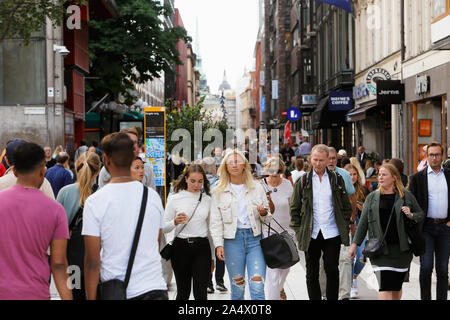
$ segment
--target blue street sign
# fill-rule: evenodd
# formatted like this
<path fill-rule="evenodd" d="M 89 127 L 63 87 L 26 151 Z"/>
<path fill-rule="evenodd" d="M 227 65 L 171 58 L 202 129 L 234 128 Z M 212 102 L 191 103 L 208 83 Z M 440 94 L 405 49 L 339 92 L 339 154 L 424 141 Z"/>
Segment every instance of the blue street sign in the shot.
<path fill-rule="evenodd" d="M 265 97 L 261 97 L 261 112 L 265 112 Z"/>
<path fill-rule="evenodd" d="M 301 115 L 300 111 L 296 108 L 290 108 L 287 113 L 287 116 L 290 121 L 297 121 L 299 119 Z"/>

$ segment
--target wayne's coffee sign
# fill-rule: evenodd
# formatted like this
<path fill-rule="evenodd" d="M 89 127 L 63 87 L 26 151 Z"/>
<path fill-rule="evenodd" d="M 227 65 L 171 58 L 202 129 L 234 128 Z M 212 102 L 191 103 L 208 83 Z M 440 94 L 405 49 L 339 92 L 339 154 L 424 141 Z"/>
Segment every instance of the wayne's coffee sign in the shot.
<path fill-rule="evenodd" d="M 377 83 L 377 105 L 384 105 L 401 104 L 405 97 L 405 89 L 404 84 L 402 84 L 400 80 L 378 80 Z"/>

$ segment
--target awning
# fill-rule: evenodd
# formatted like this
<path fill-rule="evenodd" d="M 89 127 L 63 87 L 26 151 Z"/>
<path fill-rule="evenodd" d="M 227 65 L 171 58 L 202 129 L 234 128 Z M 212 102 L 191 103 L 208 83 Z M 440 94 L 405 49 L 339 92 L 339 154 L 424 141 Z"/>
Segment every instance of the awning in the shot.
<path fill-rule="evenodd" d="M 143 120 L 144 118 L 142 114 L 136 111 L 131 111 L 124 113 L 124 115 L 123 115 L 125 119 L 129 119 L 138 120 Z"/>
<path fill-rule="evenodd" d="M 447 37 L 433 44 L 431 49 L 434 50 L 450 50 L 450 36 Z"/>
<path fill-rule="evenodd" d="M 373 108 L 377 106 L 376 102 L 363 106 L 360 106 L 348 112 L 346 116 L 346 121 L 349 122 L 354 122 L 364 120 L 366 119 L 366 112 Z"/>
<path fill-rule="evenodd" d="M 326 129 L 346 124 L 345 117 L 347 111 L 329 111 L 328 106 L 329 97 L 328 96 L 320 100 L 317 106 L 316 111 L 313 112 L 312 117 L 312 126 L 313 130 L 322 129 Z"/>
<path fill-rule="evenodd" d="M 92 112 L 87 112 L 85 116 L 85 129 L 96 129 L 100 128 L 100 116 L 98 113 Z"/>

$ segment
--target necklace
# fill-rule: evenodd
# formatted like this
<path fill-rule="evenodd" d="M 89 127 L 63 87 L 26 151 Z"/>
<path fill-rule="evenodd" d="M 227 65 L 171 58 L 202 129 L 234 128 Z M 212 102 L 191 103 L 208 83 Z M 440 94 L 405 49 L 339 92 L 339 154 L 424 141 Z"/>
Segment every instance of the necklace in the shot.
<path fill-rule="evenodd" d="M 274 187 L 273 188 L 273 192 L 277 193 L 276 192 L 278 191 L 277 187 L 279 187 L 281 185 L 282 181 L 282 179 L 280 179 L 278 184 Z M 271 179 L 269 178 L 270 183 L 272 183 Z M 271 188 L 273 186 L 271 186 L 268 184 Z"/>
<path fill-rule="evenodd" d="M 130 179 L 133 177 L 129 176 L 123 176 L 119 177 L 111 178 L 110 181 L 111 182 L 118 180 L 126 179 Z"/>

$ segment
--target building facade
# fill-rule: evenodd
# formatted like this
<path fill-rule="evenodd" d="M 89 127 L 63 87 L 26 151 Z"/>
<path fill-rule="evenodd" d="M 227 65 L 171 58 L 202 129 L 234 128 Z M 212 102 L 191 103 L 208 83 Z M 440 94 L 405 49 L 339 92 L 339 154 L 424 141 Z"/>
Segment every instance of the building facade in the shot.
<path fill-rule="evenodd" d="M 402 62 L 401 56 L 402 48 L 402 40 L 401 36 L 402 24 L 401 1 L 364 1 L 354 2 L 355 18 L 355 86 L 353 90 L 353 97 L 355 101 L 355 108 L 347 114 L 347 119 L 352 125 L 352 153 L 356 154 L 357 147 L 361 145 L 365 147 L 367 153 L 376 152 L 381 159 L 399 156 L 399 133 L 401 129 L 398 125 L 400 122 L 399 113 L 401 106 L 397 105 L 382 106 L 377 104 L 377 80 L 402 80 Z"/>
<path fill-rule="evenodd" d="M 450 1 L 444 0 L 426 0 L 420 1 L 406 0 L 404 9 L 405 31 L 405 50 L 403 66 L 403 81 L 405 85 L 405 103 L 403 107 L 402 132 L 403 149 L 401 153 L 409 173 L 416 172 L 418 163 L 425 156 L 421 151 L 422 147 L 432 141 L 441 142 L 447 151 L 449 138 L 448 127 L 449 120 L 448 109 L 448 99 L 450 92 Z"/>

